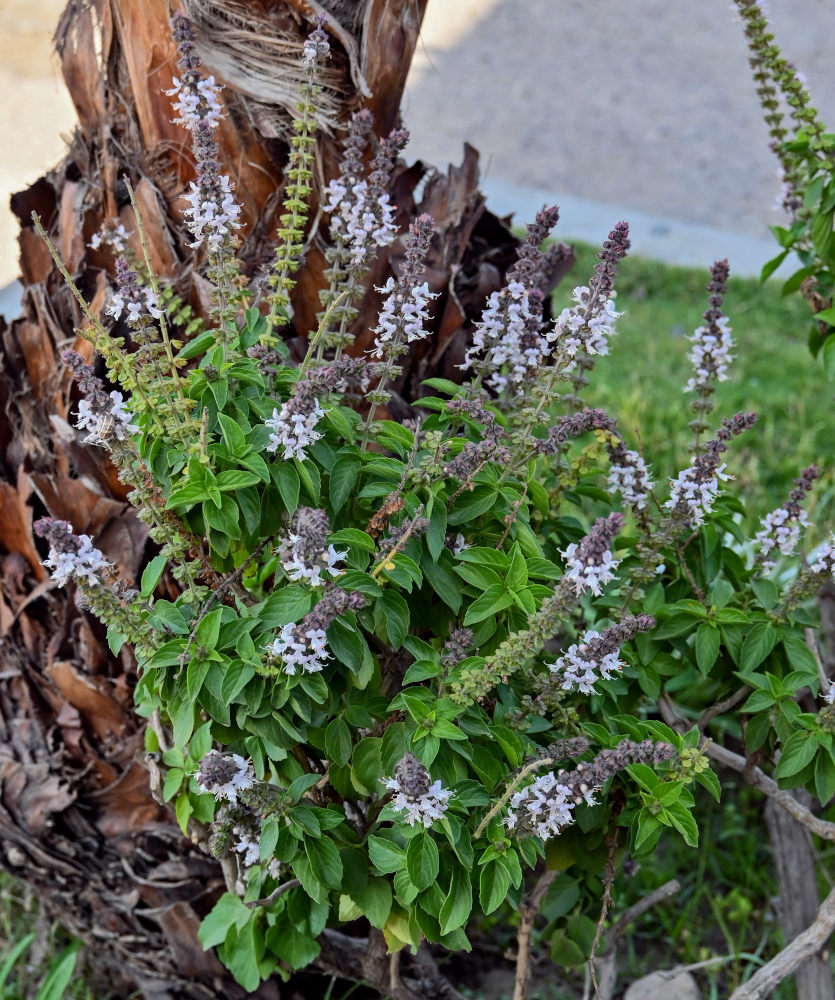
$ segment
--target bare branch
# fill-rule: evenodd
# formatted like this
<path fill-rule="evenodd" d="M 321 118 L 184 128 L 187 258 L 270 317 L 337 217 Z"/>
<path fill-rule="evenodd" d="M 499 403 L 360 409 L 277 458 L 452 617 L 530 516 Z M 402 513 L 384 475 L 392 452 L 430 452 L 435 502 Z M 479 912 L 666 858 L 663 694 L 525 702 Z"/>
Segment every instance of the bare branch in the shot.
<path fill-rule="evenodd" d="M 835 928 L 835 889 L 833 889 L 821 905 L 816 918 L 810 926 L 798 936 L 772 960 L 758 970 L 749 981 L 736 989 L 728 1000 L 764 1000 L 780 982 L 791 974 L 805 961 L 816 954 L 826 943 Z"/>
<path fill-rule="evenodd" d="M 251 909 L 263 906 L 267 906 L 271 905 L 278 900 L 280 896 L 301 884 L 298 878 L 294 878 L 280 885 L 271 893 L 266 897 L 250 901 L 245 901 L 244 905 Z"/>
<path fill-rule="evenodd" d="M 744 757 L 713 742 L 704 741 L 702 746 L 708 756 L 725 766 L 741 774 L 746 782 L 755 787 L 778 803 L 792 815 L 795 820 L 823 839 L 835 842 L 835 824 L 818 818 L 798 801 L 789 791 L 780 789 L 777 783 L 760 768 L 748 762 Z M 662 695 L 658 702 L 660 712 L 665 722 L 672 727 L 681 729 L 680 716 L 675 705 L 666 695 Z"/>
<path fill-rule="evenodd" d="M 517 958 L 513 1000 L 527 1000 L 527 986 L 530 970 L 530 943 L 535 919 L 544 897 L 559 872 L 555 869 L 546 869 L 539 878 L 531 892 L 524 896 L 519 906 L 520 920 L 518 940 Z"/>

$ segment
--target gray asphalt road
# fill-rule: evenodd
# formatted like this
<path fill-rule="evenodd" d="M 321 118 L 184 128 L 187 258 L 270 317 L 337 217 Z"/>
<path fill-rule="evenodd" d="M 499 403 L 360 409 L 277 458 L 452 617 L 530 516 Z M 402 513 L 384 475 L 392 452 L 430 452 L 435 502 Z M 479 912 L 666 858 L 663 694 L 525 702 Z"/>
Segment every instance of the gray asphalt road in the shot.
<path fill-rule="evenodd" d="M 487 177 L 617 206 L 768 239 L 767 226 L 782 221 L 772 210 L 778 187 L 776 169 L 750 75 L 742 29 L 729 0 L 430 0 L 422 47 L 412 71 L 403 117 L 413 134 L 412 152 L 438 164 L 459 159 L 463 138 L 480 150 Z M 831 0 L 770 0 L 775 36 L 788 58 L 807 75 L 813 99 L 835 131 L 835 86 L 832 74 L 832 48 L 835 41 L 835 2 Z"/>

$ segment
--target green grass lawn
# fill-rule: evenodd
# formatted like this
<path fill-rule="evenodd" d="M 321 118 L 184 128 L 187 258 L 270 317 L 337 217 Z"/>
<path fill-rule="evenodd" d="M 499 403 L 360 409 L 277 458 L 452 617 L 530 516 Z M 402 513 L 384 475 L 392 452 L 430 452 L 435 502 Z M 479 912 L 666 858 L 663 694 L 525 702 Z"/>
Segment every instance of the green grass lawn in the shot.
<path fill-rule="evenodd" d="M 728 470 L 738 478 L 732 487 L 748 504 L 753 522 L 784 501 L 799 470 L 814 461 L 823 473 L 808 507 L 816 526 L 809 537 L 814 544 L 835 525 L 835 472 L 832 461 L 835 426 L 832 384 L 827 382 L 820 364 L 808 352 L 806 340 L 811 321 L 808 307 L 797 294 L 781 297 L 779 279 L 763 285 L 758 280 L 731 278 L 725 304 L 737 346 L 729 380 L 719 384 L 710 423 L 718 427 L 722 416 L 753 409 L 760 415 L 757 426 L 735 441 L 727 455 Z M 687 357 L 691 345 L 687 338 L 699 324 L 706 305 L 707 270 L 672 267 L 647 259 L 627 257 L 620 266 L 616 282 L 618 309 L 623 312 L 608 356 L 597 360 L 586 395 L 588 404 L 605 408 L 615 417 L 630 446 L 643 446 L 645 457 L 652 464 L 658 488 L 689 462 L 691 395 L 681 391 L 691 373 Z M 560 309 L 569 302 L 572 286 L 586 283 L 594 265 L 597 247 L 574 243 L 579 262 L 555 292 L 555 304 Z"/>

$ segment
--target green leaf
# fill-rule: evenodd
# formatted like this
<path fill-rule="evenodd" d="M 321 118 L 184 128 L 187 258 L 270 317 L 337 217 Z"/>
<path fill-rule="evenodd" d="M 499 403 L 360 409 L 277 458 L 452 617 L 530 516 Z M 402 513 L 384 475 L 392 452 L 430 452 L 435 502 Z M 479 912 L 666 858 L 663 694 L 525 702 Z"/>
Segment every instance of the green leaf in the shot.
<path fill-rule="evenodd" d="M 778 635 L 777 630 L 768 622 L 760 622 L 753 625 L 747 634 L 744 640 L 740 657 L 740 668 L 743 673 L 748 673 L 752 671 L 762 663 L 770 653 L 777 641 Z"/>
<path fill-rule="evenodd" d="M 143 571 L 141 579 L 141 597 L 146 598 L 151 596 L 167 564 L 167 556 L 160 554 L 150 561 Z"/>
<path fill-rule="evenodd" d="M 775 606 L 779 598 L 779 592 L 774 582 L 767 578 L 762 577 L 757 579 L 756 577 L 751 580 L 751 587 L 755 594 L 759 602 L 764 609 L 769 610 Z"/>
<path fill-rule="evenodd" d="M 818 671 L 816 660 L 801 634 L 797 632 L 787 631 L 782 635 L 782 643 L 792 670 L 801 672 L 810 676 L 810 680 L 817 677 Z"/>
<path fill-rule="evenodd" d="M 439 852 L 434 840 L 428 830 L 425 830 L 411 839 L 406 852 L 406 867 L 412 883 L 421 891 L 427 889 L 436 880 L 439 869 Z"/>
<path fill-rule="evenodd" d="M 500 906 L 506 899 L 511 880 L 510 871 L 496 859 L 488 862 L 481 867 L 479 886 L 479 896 L 481 908 L 485 914 L 490 914 Z"/>
<path fill-rule="evenodd" d="M 360 906 L 364 915 L 375 928 L 382 929 L 385 925 L 391 911 L 392 903 L 392 889 L 387 879 L 371 877 L 364 888 L 350 894 L 352 899 Z"/>
<path fill-rule="evenodd" d="M 223 609 L 218 608 L 207 614 L 197 626 L 195 639 L 198 645 L 203 647 L 208 650 L 216 648 L 220 628 Z"/>
<path fill-rule="evenodd" d="M 265 602 L 259 617 L 266 628 L 279 628 L 288 623 L 297 621 L 306 614 L 310 607 L 311 599 L 310 592 L 298 584 L 289 584 L 272 592 Z"/>
<path fill-rule="evenodd" d="M 437 561 L 438 557 L 445 546 L 447 522 L 446 506 L 441 502 L 436 501 L 432 509 L 429 527 L 426 534 L 426 540 L 428 549 L 433 561 Z"/>
<path fill-rule="evenodd" d="M 492 508 L 498 499 L 498 494 L 495 487 L 484 484 L 478 484 L 471 492 L 466 490 L 461 494 L 448 512 L 447 520 L 449 525 L 453 526 L 464 523 L 471 523 L 479 516 Z"/>
<path fill-rule="evenodd" d="M 778 780 L 799 773 L 814 757 L 819 745 L 812 732 L 804 731 L 799 731 L 793 733 L 783 745 L 781 755 L 776 768 L 776 775 Z"/>
<path fill-rule="evenodd" d="M 764 264 L 761 270 L 760 281 L 765 282 L 779 267 L 788 255 L 790 249 L 785 249 L 779 254 Z"/>
<path fill-rule="evenodd" d="M 338 717 L 330 722 L 325 732 L 325 751 L 329 760 L 339 765 L 346 765 L 351 758 L 352 744 L 350 729 L 342 718 Z"/>
<path fill-rule="evenodd" d="M 287 462 L 281 462 L 272 467 L 272 476 L 289 515 L 294 513 L 298 505 L 300 486 L 299 476 L 294 466 Z"/>
<path fill-rule="evenodd" d="M 59 957 L 52 965 L 37 994 L 35 1000 L 62 1000 L 75 971 L 78 953 L 81 946 L 81 941 L 74 941 L 62 951 Z"/>
<path fill-rule="evenodd" d="M 468 609 L 464 619 L 464 625 L 468 626 L 481 621 L 513 604 L 513 595 L 501 584 L 494 584 L 487 588 L 484 592 Z"/>
<path fill-rule="evenodd" d="M 306 839 L 304 843 L 305 854 L 315 877 L 326 887 L 336 889 L 340 888 L 343 874 L 342 862 L 338 851 L 332 840 L 327 837 L 322 837 L 318 839 Z"/>
<path fill-rule="evenodd" d="M 318 956 L 321 950 L 320 945 L 313 939 L 303 934 L 292 925 L 278 924 L 268 930 L 265 939 L 266 946 L 272 953 L 285 962 L 293 969 L 301 969 L 313 962 Z"/>
<path fill-rule="evenodd" d="M 473 901 L 470 873 L 462 868 L 456 865 L 453 871 L 449 889 L 439 914 L 439 919 L 442 935 L 465 925 L 472 909 Z"/>
<path fill-rule="evenodd" d="M 359 457 L 351 455 L 345 455 L 337 460 L 330 472 L 329 494 L 333 512 L 336 513 L 341 509 L 355 485 L 358 477 L 361 463 Z"/>
<path fill-rule="evenodd" d="M 815 784 L 817 796 L 823 806 L 827 805 L 835 794 L 835 764 L 830 753 L 822 752 L 817 755 L 815 766 Z"/>
<path fill-rule="evenodd" d="M 179 826 L 184 835 L 188 836 L 188 820 L 192 813 L 193 809 L 191 801 L 187 792 L 183 792 L 179 796 L 175 804 L 175 815 Z"/>
<path fill-rule="evenodd" d="M 225 492 L 241 489 L 245 487 L 257 484 L 260 480 L 258 476 L 251 472 L 239 470 L 229 470 L 218 473 L 216 486 L 220 491 Z"/>
<path fill-rule="evenodd" d="M 8 977 L 22 953 L 26 950 L 35 938 L 35 933 L 31 932 L 17 942 L 6 957 L 0 972 L 0 990 L 2 990 Z M 1 995 L 6 996 L 5 992 Z"/>
<path fill-rule="evenodd" d="M 697 630 L 695 640 L 695 649 L 696 659 L 699 669 L 703 675 L 708 675 L 718 656 L 720 645 L 720 635 L 718 629 L 711 623 L 703 622 Z"/>
<path fill-rule="evenodd" d="M 384 591 L 382 595 L 378 600 L 377 606 L 381 608 L 384 616 L 386 634 L 394 650 L 400 648 L 408 632 L 410 621 L 409 608 L 404 598 L 398 592 L 389 589 Z"/>
<path fill-rule="evenodd" d="M 255 936 L 255 912 L 250 910 L 250 919 L 240 928 L 230 935 L 223 948 L 223 961 L 238 983 L 249 992 L 253 992 L 257 989 L 261 979 L 258 964 L 257 950 Z"/>
<path fill-rule="evenodd" d="M 350 548 L 356 548 L 370 553 L 374 551 L 376 547 L 374 540 L 364 531 L 354 528 L 345 528 L 333 533 L 329 537 L 329 542 L 337 547 L 346 546 Z"/>
<path fill-rule="evenodd" d="M 223 943 L 230 928 L 243 926 L 249 919 L 252 911 L 247 908 L 238 896 L 224 892 L 208 915 L 204 918 L 198 932 L 198 937 L 205 950 Z"/>
<path fill-rule="evenodd" d="M 835 336 L 830 333 L 824 341 L 822 351 L 822 358 L 824 371 L 828 380 L 835 380 Z M 816 319 L 821 318 L 817 315 Z"/>
<path fill-rule="evenodd" d="M 377 790 L 377 784 L 382 774 L 381 753 L 382 739 L 378 737 L 368 737 L 359 741 L 354 749 L 352 764 L 352 778 L 359 791 L 369 794 Z"/>
<path fill-rule="evenodd" d="M 371 834 L 368 838 L 368 851 L 371 862 L 378 871 L 383 874 L 395 873 L 406 868 L 406 852 L 391 841 Z"/>
<path fill-rule="evenodd" d="M 518 544 L 514 544 L 509 566 L 505 580 L 505 584 L 509 589 L 518 591 L 527 585 L 528 581 L 528 574 L 525 558 Z"/>

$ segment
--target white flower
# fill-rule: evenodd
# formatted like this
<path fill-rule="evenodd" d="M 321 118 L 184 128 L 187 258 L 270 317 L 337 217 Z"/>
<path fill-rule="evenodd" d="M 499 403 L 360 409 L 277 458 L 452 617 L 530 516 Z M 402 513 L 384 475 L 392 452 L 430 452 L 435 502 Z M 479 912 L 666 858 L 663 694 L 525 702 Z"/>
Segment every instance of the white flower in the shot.
<path fill-rule="evenodd" d="M 395 793 L 391 802 L 392 808 L 397 811 L 406 813 L 404 821 L 413 827 L 417 821 L 429 829 L 435 820 L 442 819 L 448 808 L 451 791 L 443 788 L 440 780 L 435 780 L 426 791 L 418 795 L 411 795 L 402 787 L 401 782 L 397 777 L 384 779 L 385 786 Z"/>
<path fill-rule="evenodd" d="M 814 554 L 814 562 L 810 567 L 811 572 L 824 574 L 835 575 L 835 533 L 829 539 L 822 544 Z"/>
<path fill-rule="evenodd" d="M 375 347 L 371 355 L 381 359 L 385 353 L 384 346 L 396 340 L 399 332 L 403 333 L 408 344 L 423 338 L 428 334 L 425 325 L 430 319 L 426 306 L 437 295 L 430 292 L 426 282 L 411 288 L 405 298 L 402 290 L 390 276 L 385 285 L 376 289 L 387 294 L 380 313 L 377 327 L 373 330 L 377 335 Z"/>
<path fill-rule="evenodd" d="M 581 593 L 588 588 L 595 595 L 600 595 L 602 586 L 614 579 L 619 560 L 614 559 L 610 550 L 605 551 L 599 561 L 585 561 L 578 556 L 579 546 L 575 543 L 570 543 L 566 550 L 560 552 L 566 560 L 566 578 L 574 581 L 576 593 Z"/>
<path fill-rule="evenodd" d="M 327 579 L 322 574 L 327 574 L 333 577 L 339 576 L 343 571 L 337 564 L 345 558 L 348 550 L 337 550 L 331 543 L 321 554 L 318 563 L 309 564 L 305 561 L 297 550 L 297 546 L 302 540 L 300 535 L 291 532 L 279 547 L 279 554 L 284 569 L 289 579 L 296 581 L 304 580 L 314 587 L 323 586 Z"/>
<path fill-rule="evenodd" d="M 177 95 L 177 100 L 171 103 L 174 109 L 180 116 L 171 121 L 190 129 L 203 119 L 212 127 L 216 127 L 223 116 L 223 110 L 218 98 L 219 88 L 213 75 L 199 80 L 196 93 L 189 87 L 183 85 L 177 77 L 173 77 L 173 87 L 163 92 L 170 96 Z"/>
<path fill-rule="evenodd" d="M 260 859 L 260 854 L 259 843 L 251 837 L 248 833 L 241 831 L 236 827 L 234 832 L 238 834 L 239 838 L 235 846 L 236 852 L 243 854 L 242 862 L 247 867 L 251 867 L 259 863 Z"/>
<path fill-rule="evenodd" d="M 680 472 L 677 478 L 671 482 L 670 498 L 665 504 L 666 508 L 673 510 L 682 502 L 688 507 L 693 525 L 698 526 L 704 522 L 705 515 L 711 512 L 715 499 L 720 493 L 719 480 L 725 481 L 735 478 L 724 472 L 727 464 L 723 463 L 717 467 L 709 478 L 701 482 L 696 481 L 696 473 L 700 470 L 694 457 L 689 468 Z"/>
<path fill-rule="evenodd" d="M 102 552 L 93 546 L 90 535 L 83 534 L 74 537 L 79 542 L 77 551 L 60 551 L 51 547 L 44 565 L 52 569 L 51 578 L 63 587 L 73 576 L 90 584 L 100 582 L 99 570 L 110 570 L 110 565 L 104 557 Z"/>
<path fill-rule="evenodd" d="M 551 672 L 562 676 L 562 689 L 567 691 L 578 690 L 584 694 L 596 693 L 594 684 L 598 679 L 610 680 L 614 674 L 622 669 L 623 665 L 619 658 L 617 651 L 607 653 L 598 660 L 590 651 L 589 646 L 590 640 L 601 638 L 597 631 L 588 631 L 579 642 L 572 645 L 554 664 L 549 666 Z"/>
<path fill-rule="evenodd" d="M 457 533 L 453 541 L 452 551 L 455 556 L 466 550 L 472 548 L 472 544 L 467 542 L 463 534 Z"/>
<path fill-rule="evenodd" d="M 314 408 L 307 413 L 301 413 L 292 405 L 292 401 L 283 404 L 281 410 L 274 409 L 272 417 L 266 421 L 267 428 L 271 431 L 267 448 L 267 452 L 276 452 L 280 445 L 284 450 L 283 457 L 287 459 L 296 458 L 303 460 L 307 458 L 306 449 L 324 435 L 314 429 L 325 413 L 317 399 Z"/>
<path fill-rule="evenodd" d="M 280 635 L 265 648 L 269 654 L 283 660 L 283 673 L 292 676 L 299 671 L 309 673 L 320 672 L 329 658 L 329 654 L 326 644 L 327 639 L 325 631 L 321 629 L 310 629 L 302 637 L 298 633 L 298 625 L 289 623 L 282 628 Z"/>
<path fill-rule="evenodd" d="M 190 207 L 184 210 L 187 226 L 195 238 L 190 246 L 195 248 L 206 242 L 210 250 L 217 251 L 234 230 L 241 228 L 239 220 L 241 206 L 234 200 L 234 191 L 228 175 L 219 175 L 217 179 L 221 189 L 219 197 L 215 199 L 206 198 L 198 185 L 192 181 L 189 191 L 184 196 Z"/>
<path fill-rule="evenodd" d="M 124 253 L 126 249 L 129 234 L 125 227 L 122 223 L 118 223 L 114 226 L 105 224 L 92 236 L 88 247 L 97 251 L 103 244 L 111 246 L 117 253 Z"/>
<path fill-rule="evenodd" d="M 462 368 L 469 368 L 481 354 L 481 362 L 490 372 L 486 381 L 489 386 L 499 392 L 511 383 L 515 391 L 522 391 L 526 380 L 538 369 L 550 350 L 547 341 L 535 332 L 538 328 L 538 318 L 531 309 L 528 291 L 522 283 L 514 280 L 501 290 L 491 293 L 481 319 L 476 325 L 471 346 L 466 352 Z"/>
<path fill-rule="evenodd" d="M 554 322 L 553 328 L 546 333 L 545 339 L 550 343 L 558 342 L 559 349 L 568 357 L 573 358 L 579 353 L 594 355 L 608 355 L 608 340 L 615 332 L 614 324 L 622 314 L 616 311 L 613 297 L 597 303 L 589 308 L 590 290 L 587 286 L 576 286 L 572 294 L 574 305 L 563 310 Z"/>
<path fill-rule="evenodd" d="M 567 826 L 574 822 L 574 804 L 571 788 L 560 783 L 557 777 L 552 771 L 538 777 L 528 786 L 511 795 L 509 811 L 504 823 L 510 831 L 519 825 L 520 818 L 524 819 L 524 825 L 530 827 L 533 833 L 544 840 L 557 835 Z M 586 801 L 592 804 L 594 800 L 589 792 Z"/>
<path fill-rule="evenodd" d="M 201 792 L 213 794 L 216 799 L 223 799 L 236 806 L 238 792 L 254 787 L 255 776 L 251 764 L 237 753 L 227 757 L 216 750 L 210 750 L 201 762 L 197 777 L 197 786 Z M 223 776 L 222 782 L 219 775 Z"/>
<path fill-rule="evenodd" d="M 86 398 L 79 402 L 76 425 L 76 429 L 90 431 L 84 439 L 85 443 L 89 443 L 106 446 L 111 439 L 125 441 L 130 433 L 138 433 L 139 427 L 132 423 L 133 414 L 126 409 L 122 394 L 115 390 L 110 392 L 111 406 L 109 410 L 96 410 Z"/>
<path fill-rule="evenodd" d="M 755 544 L 762 547 L 762 568 L 767 572 L 774 568 L 775 563 L 771 556 L 776 548 L 786 557 L 794 554 L 800 537 L 801 529 L 809 525 L 807 513 L 801 508 L 798 517 L 793 517 L 785 507 L 780 507 L 766 515 L 761 521 L 762 529 L 755 535 Z"/>
<path fill-rule="evenodd" d="M 620 492 L 625 503 L 637 510 L 643 510 L 647 505 L 649 493 L 654 485 L 650 478 L 648 468 L 642 456 L 632 450 L 625 450 L 622 464 L 611 463 L 607 479 L 609 493 Z"/>
<path fill-rule="evenodd" d="M 688 380 L 685 391 L 700 391 L 707 387 L 712 380 L 723 381 L 728 379 L 728 365 L 733 357 L 730 352 L 734 345 L 727 317 L 719 316 L 713 326 L 700 326 L 689 339 L 693 345 L 688 358 L 694 369 L 695 375 Z"/>

